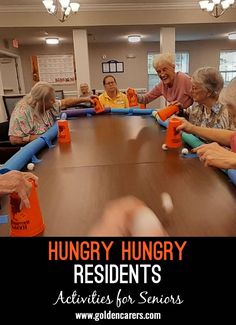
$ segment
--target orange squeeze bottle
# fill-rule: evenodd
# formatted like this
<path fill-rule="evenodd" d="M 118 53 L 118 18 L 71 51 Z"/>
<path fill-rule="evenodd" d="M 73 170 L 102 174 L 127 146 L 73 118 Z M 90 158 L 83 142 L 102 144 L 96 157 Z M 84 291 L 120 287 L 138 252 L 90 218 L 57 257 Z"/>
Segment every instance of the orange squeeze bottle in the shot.
<path fill-rule="evenodd" d="M 129 103 L 129 107 L 131 107 L 138 106 L 138 102 L 137 95 L 135 89 L 131 88 L 128 88 L 127 93 L 127 95 Z"/>
<path fill-rule="evenodd" d="M 164 121 L 172 115 L 178 112 L 179 112 L 179 107 L 176 105 L 170 105 L 158 111 L 157 112 L 157 113 L 161 119 L 163 121 Z"/>
<path fill-rule="evenodd" d="M 100 102 L 98 98 L 93 98 L 94 103 L 95 105 L 95 109 L 96 113 L 100 113 L 105 111 L 104 107 L 103 106 Z"/>
<path fill-rule="evenodd" d="M 20 209 L 20 205 L 21 201 L 17 193 L 12 193 L 10 196 L 10 215 L 11 221 L 10 232 L 10 236 L 19 237 L 31 237 L 39 235 L 44 231 L 45 227 L 40 207 L 35 183 L 33 179 L 27 180 L 32 183 L 32 187 L 29 199 L 30 204 L 30 208 L 22 207 L 24 208 Z"/>
<path fill-rule="evenodd" d="M 69 143 L 71 142 L 71 138 L 70 133 L 68 122 L 67 120 L 58 120 L 58 137 L 59 143 Z"/>

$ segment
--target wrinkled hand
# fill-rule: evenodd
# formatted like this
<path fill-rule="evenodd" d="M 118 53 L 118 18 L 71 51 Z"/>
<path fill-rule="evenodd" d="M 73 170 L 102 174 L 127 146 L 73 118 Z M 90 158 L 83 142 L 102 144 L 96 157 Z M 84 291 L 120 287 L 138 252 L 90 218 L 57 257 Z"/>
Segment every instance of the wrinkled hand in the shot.
<path fill-rule="evenodd" d="M 106 207 L 102 216 L 97 225 L 90 231 L 89 236 L 139 236 L 143 235 L 142 228 L 141 231 L 137 228 L 140 224 L 140 217 L 142 217 L 141 224 L 145 223 L 145 217 L 147 210 L 151 211 L 152 215 L 154 215 L 154 223 L 152 222 L 152 228 L 149 234 L 151 236 L 167 236 L 167 234 L 163 228 L 157 217 L 154 214 L 143 202 L 136 198 L 131 196 L 121 198 L 110 202 Z M 140 215 L 143 211 L 145 213 L 140 216 Z M 138 224 L 135 224 L 137 220 Z"/>
<path fill-rule="evenodd" d="M 178 106 L 181 111 L 183 108 L 182 104 L 178 101 L 177 100 L 169 103 L 171 104 L 169 105 L 174 105 Z"/>
<path fill-rule="evenodd" d="M 98 100 L 98 96 L 96 95 L 92 95 L 88 97 L 84 97 L 83 100 L 85 102 L 90 102 L 91 104 L 95 104 L 94 103 L 93 99 L 97 98 Z"/>
<path fill-rule="evenodd" d="M 29 201 L 28 197 L 29 197 L 31 191 L 32 185 L 28 180 L 32 178 L 35 182 L 37 186 L 38 182 L 38 177 L 33 174 L 29 172 L 10 171 L 10 172 L 0 176 L 0 194 L 10 194 L 14 192 L 16 192 L 19 196 L 21 200 L 21 208 L 24 206 L 28 208 L 30 207 Z"/>
<path fill-rule="evenodd" d="M 181 125 L 176 128 L 176 131 L 181 132 L 179 131 L 184 131 L 188 133 L 192 133 L 193 131 L 193 125 L 184 118 L 176 116 L 175 118 L 181 121 Z"/>
<path fill-rule="evenodd" d="M 205 144 L 194 149 L 192 151 L 197 153 L 198 154 L 201 161 L 203 161 L 205 166 L 211 166 L 220 168 L 225 169 L 236 168 L 236 153 L 233 152 L 221 146 L 218 143 L 214 142 L 209 144 Z"/>

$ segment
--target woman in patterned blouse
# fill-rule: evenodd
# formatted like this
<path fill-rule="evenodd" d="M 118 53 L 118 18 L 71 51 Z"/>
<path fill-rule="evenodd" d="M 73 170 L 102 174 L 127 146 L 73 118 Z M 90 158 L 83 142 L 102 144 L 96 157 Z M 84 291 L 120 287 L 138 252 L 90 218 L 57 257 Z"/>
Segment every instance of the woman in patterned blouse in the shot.
<path fill-rule="evenodd" d="M 188 108 L 184 111 L 184 116 L 188 119 L 190 123 L 199 126 L 211 128 L 226 129 L 234 129 L 232 119 L 225 106 L 221 103 L 218 100 L 220 92 L 223 88 L 224 82 L 220 72 L 216 69 L 212 67 L 203 67 L 198 69 L 193 73 L 192 80 L 192 96 L 194 101 L 193 105 Z"/>
<path fill-rule="evenodd" d="M 38 82 L 33 87 L 30 93 L 23 97 L 17 104 L 11 116 L 9 130 L 9 137 L 12 144 L 24 144 L 34 140 L 49 129 L 54 123 L 56 119 L 60 114 L 61 109 L 73 106 L 85 101 L 93 103 L 92 98 L 98 96 L 93 96 L 85 98 L 67 98 L 60 100 L 56 100 L 54 88 L 49 84 L 45 82 Z"/>
<path fill-rule="evenodd" d="M 209 144 L 205 144 L 194 149 L 193 148 L 193 152 L 197 152 L 201 160 L 204 162 L 205 166 L 212 166 L 225 169 L 236 169 L 236 131 L 202 127 L 194 125 L 190 123 L 186 120 L 182 118 L 177 118 L 181 121 L 181 125 L 177 129 L 177 131 L 183 130 L 184 131 L 212 141 L 216 141 Z M 231 80 L 228 86 L 224 88 L 220 94 L 219 100 L 221 101 L 231 114 L 235 127 L 236 125 L 236 78 Z M 224 147 L 228 147 L 232 150 L 230 150 Z"/>

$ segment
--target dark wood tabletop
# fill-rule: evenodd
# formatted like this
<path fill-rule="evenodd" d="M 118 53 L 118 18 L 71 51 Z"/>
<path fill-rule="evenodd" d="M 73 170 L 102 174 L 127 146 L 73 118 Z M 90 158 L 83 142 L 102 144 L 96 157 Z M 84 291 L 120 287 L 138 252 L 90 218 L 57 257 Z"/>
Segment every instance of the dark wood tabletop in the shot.
<path fill-rule="evenodd" d="M 157 215 L 171 236 L 236 236 L 236 189 L 222 171 L 212 168 L 205 168 L 198 158 L 182 158 L 181 149 L 171 149 L 164 152 L 161 147 L 165 138 L 165 129 L 159 126 L 153 118 L 148 116 L 100 115 L 102 116 L 84 117 L 70 120 L 69 124 L 72 140 L 70 144 L 59 144 L 55 140 L 55 148 L 42 150 L 38 156 L 43 161 L 35 167 L 35 173 L 39 178 L 38 193 L 42 212 L 46 225 L 44 236 L 85 236 L 101 215 L 106 203 L 110 200 L 128 195 L 133 195 L 144 201 Z M 161 196 L 163 192 L 169 193 L 173 201 L 174 209 L 169 215 L 162 209 Z M 9 225 L 0 225 L 0 236 L 9 236 Z M 3 198 L 1 214 L 6 213 L 8 204 L 7 198 Z"/>

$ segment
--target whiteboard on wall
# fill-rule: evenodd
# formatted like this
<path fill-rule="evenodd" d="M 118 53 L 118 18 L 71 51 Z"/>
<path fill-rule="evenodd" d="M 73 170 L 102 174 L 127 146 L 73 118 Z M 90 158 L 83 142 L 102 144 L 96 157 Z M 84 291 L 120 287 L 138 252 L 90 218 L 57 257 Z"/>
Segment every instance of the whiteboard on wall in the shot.
<path fill-rule="evenodd" d="M 53 84 L 70 84 L 75 83 L 75 72 L 73 55 L 39 55 L 35 56 L 32 56 L 32 65 L 33 81 L 44 81 Z"/>

